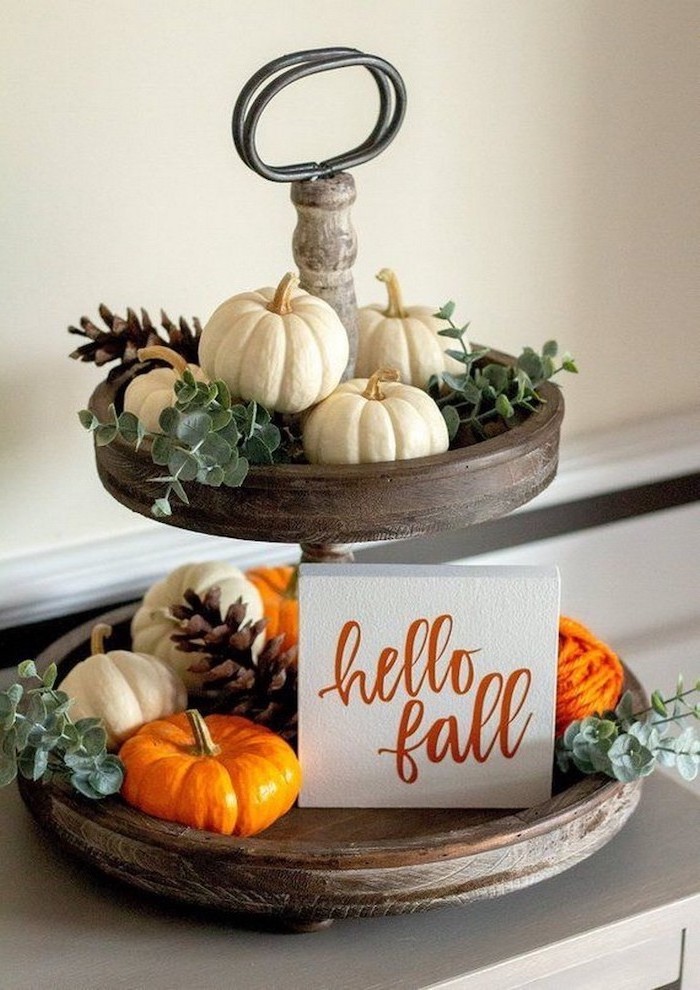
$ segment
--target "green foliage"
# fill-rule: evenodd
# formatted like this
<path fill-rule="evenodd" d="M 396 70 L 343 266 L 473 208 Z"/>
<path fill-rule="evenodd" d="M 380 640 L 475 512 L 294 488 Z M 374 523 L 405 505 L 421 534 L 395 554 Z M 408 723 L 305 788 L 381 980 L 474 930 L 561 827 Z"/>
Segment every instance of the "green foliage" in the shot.
<path fill-rule="evenodd" d="M 159 420 L 160 432 L 149 433 L 132 413 L 119 413 L 110 405 L 110 420 L 102 424 L 88 409 L 78 413 L 81 424 L 94 434 L 97 445 L 107 444 L 119 437 L 137 449 L 147 437 L 151 442 L 151 458 L 157 467 L 167 469 L 150 480 L 165 486 L 165 492 L 155 499 L 151 510 L 154 516 L 163 518 L 172 514 L 172 497 L 187 505 L 189 500 L 184 484 L 191 482 L 216 487 L 238 487 L 243 483 L 250 465 L 270 465 L 281 459 L 281 434 L 267 410 L 255 402 L 233 404 L 229 389 L 223 381 L 207 383 L 196 380 L 187 369 L 175 385 L 176 403 L 162 412 Z"/>
<path fill-rule="evenodd" d="M 664 698 L 659 690 L 652 692 L 650 708 L 634 713 L 631 693 L 625 692 L 614 712 L 607 712 L 571 722 L 556 744 L 556 757 L 559 768 L 566 772 L 573 766 L 585 774 L 600 773 L 627 783 L 650 774 L 657 764 L 675 768 L 685 780 L 694 780 L 700 768 L 700 739 L 694 726 L 683 725 L 683 720 L 689 718 L 700 719 L 700 704 L 690 705 L 686 699 L 700 690 L 700 681 L 691 690 L 683 691 L 683 678 L 679 678 L 676 692 L 671 698 Z"/>
<path fill-rule="evenodd" d="M 450 440 L 454 439 L 461 425 L 469 427 L 477 437 L 485 437 L 484 424 L 491 420 L 499 419 L 508 425 L 512 424 L 518 410 L 533 412 L 542 401 L 536 390 L 543 383 L 563 371 L 576 373 L 578 369 L 572 356 L 565 352 L 557 364 L 558 346 L 556 341 L 547 341 L 539 354 L 531 348 L 525 348 L 512 367 L 484 361 L 489 349 L 481 348 L 471 349 L 464 338 L 470 323 L 459 326 L 453 322 L 455 302 L 448 302 L 434 315 L 448 324 L 438 335 L 458 341 L 460 347 L 447 350 L 448 355 L 465 367 L 461 374 L 444 373 L 439 376 L 433 376 L 428 384 L 428 391 L 440 407 L 446 422 Z"/>
<path fill-rule="evenodd" d="M 123 780 L 123 766 L 119 758 L 106 752 L 106 734 L 99 719 L 86 718 L 73 722 L 68 713 L 71 701 L 66 693 L 54 688 L 57 671 L 55 664 L 49 666 L 43 676 L 39 676 L 34 661 L 28 660 L 18 666 L 19 679 L 38 682 L 37 686 L 28 688 L 17 682 L 0 694 L 0 787 L 9 784 L 19 775 L 34 781 L 61 778 L 69 780 L 73 787 L 86 797 L 99 799 L 119 791 Z"/>

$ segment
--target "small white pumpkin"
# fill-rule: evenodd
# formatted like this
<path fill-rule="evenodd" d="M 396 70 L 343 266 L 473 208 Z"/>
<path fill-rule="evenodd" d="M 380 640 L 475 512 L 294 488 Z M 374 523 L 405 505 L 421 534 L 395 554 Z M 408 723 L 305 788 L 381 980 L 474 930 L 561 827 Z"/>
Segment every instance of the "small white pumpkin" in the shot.
<path fill-rule="evenodd" d="M 184 371 L 189 370 L 197 380 L 206 381 L 205 375 L 197 364 L 189 364 L 179 353 L 159 344 L 137 350 L 137 355 L 140 361 L 152 360 L 164 360 L 171 366 L 166 368 L 160 367 L 133 378 L 127 387 L 124 396 L 124 411 L 130 412 L 136 416 L 149 432 L 160 432 L 159 417 L 163 410 L 174 405 L 176 400 L 174 389 L 175 383 L 181 378 Z"/>
<path fill-rule="evenodd" d="M 185 710 L 187 703 L 187 692 L 181 679 L 175 670 L 162 660 L 152 655 L 124 650 L 104 651 L 104 638 L 112 632 L 110 625 L 101 623 L 94 627 L 91 638 L 91 656 L 73 667 L 58 687 L 73 700 L 68 713 L 73 721 L 88 717 L 96 717 L 102 720 L 107 736 L 107 748 L 114 750 L 145 723 Z"/>
<path fill-rule="evenodd" d="M 276 288 L 265 288 L 236 295 L 220 305 L 203 328 L 199 346 L 199 361 L 208 378 L 224 380 L 235 397 L 259 402 L 269 410 L 288 414 L 301 412 L 328 396 L 340 381 L 347 365 L 349 346 L 346 330 L 333 308 L 323 300 L 298 288 L 298 277 L 288 272 Z"/>
<path fill-rule="evenodd" d="M 352 464 L 402 460 L 438 454 L 447 450 L 449 443 L 447 426 L 438 406 L 428 394 L 418 388 L 398 382 L 399 374 L 394 368 L 376 371 L 369 379 L 354 379 L 340 385 L 328 398 L 309 413 L 303 428 L 303 443 L 307 461 L 317 464 Z"/>
<path fill-rule="evenodd" d="M 180 622 L 169 612 L 172 605 L 184 603 L 184 594 L 189 588 L 202 597 L 212 586 L 218 586 L 221 592 L 220 605 L 223 616 L 233 602 L 241 598 L 247 607 L 246 621 L 255 622 L 263 617 L 263 604 L 259 591 L 241 570 L 223 561 L 209 561 L 181 565 L 149 588 L 132 619 L 131 634 L 133 648 L 158 656 L 176 670 L 188 689 L 195 691 L 201 686 L 201 676 L 187 669 L 202 659 L 201 653 L 180 651 L 170 636 L 180 628 Z M 265 637 L 263 632 L 258 638 L 253 648 L 254 656 L 261 650 Z"/>
<path fill-rule="evenodd" d="M 436 318 L 434 308 L 423 306 L 404 306 L 398 279 L 393 271 L 384 267 L 375 277 L 387 285 L 388 305 L 372 304 L 358 310 L 358 345 L 355 373 L 358 377 L 368 377 L 378 368 L 390 366 L 398 370 L 402 382 L 424 389 L 431 377 L 445 371 L 454 374 L 462 374 L 465 366 L 447 354 L 447 350 L 455 347 L 455 341 L 448 337 L 439 336 L 438 332 L 446 328 L 445 322 Z"/>

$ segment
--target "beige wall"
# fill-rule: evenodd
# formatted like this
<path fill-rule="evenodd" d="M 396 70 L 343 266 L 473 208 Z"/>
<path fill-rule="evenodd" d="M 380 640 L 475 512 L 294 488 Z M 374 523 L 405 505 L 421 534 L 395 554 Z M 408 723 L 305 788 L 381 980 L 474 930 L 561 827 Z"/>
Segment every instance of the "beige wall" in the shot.
<path fill-rule="evenodd" d="M 373 273 L 386 264 L 401 273 L 406 300 L 436 305 L 452 297 L 478 339 L 509 351 L 555 337 L 576 355 L 583 373 L 565 382 L 568 409 L 565 438 L 641 418 L 661 416 L 698 405 L 698 85 L 700 2 L 680 0 L 407 0 L 328 2 L 301 0 L 4 0 L 0 66 L 4 124 L 2 287 L 2 555 L 8 556 L 154 525 L 111 502 L 96 479 L 89 441 L 75 417 L 101 373 L 67 359 L 77 340 L 64 331 L 84 313 L 95 315 L 100 300 L 120 312 L 128 305 L 205 318 L 225 296 L 273 281 L 292 265 L 290 239 L 294 218 L 287 187 L 264 182 L 239 163 L 230 140 L 229 117 L 237 92 L 252 72 L 271 57 L 301 48 L 343 43 L 385 56 L 405 75 L 410 105 L 403 129 L 385 155 L 355 171 L 359 197 L 354 214 L 361 249 L 355 273 L 360 302 L 382 298 Z M 364 137 L 376 112 L 373 85 L 360 69 L 315 78 L 287 92 L 271 107 L 261 131 L 261 150 L 270 160 L 325 156 Z"/>

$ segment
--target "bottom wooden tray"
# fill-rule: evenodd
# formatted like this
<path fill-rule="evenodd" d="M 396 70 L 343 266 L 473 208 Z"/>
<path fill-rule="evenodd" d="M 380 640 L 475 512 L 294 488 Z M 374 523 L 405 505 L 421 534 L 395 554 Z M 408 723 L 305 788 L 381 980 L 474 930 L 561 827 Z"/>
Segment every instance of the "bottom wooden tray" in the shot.
<path fill-rule="evenodd" d="M 462 904 L 507 893 L 560 873 L 597 851 L 624 826 L 639 802 L 641 781 L 625 785 L 596 775 L 564 787 L 546 803 L 520 811 L 445 809 L 294 809 L 259 836 L 243 839 L 220 836 L 153 819 L 124 804 L 118 797 L 92 803 L 67 787 L 19 781 L 21 794 L 32 815 L 61 844 L 108 875 L 147 891 L 186 903 L 232 913 L 266 917 L 289 929 L 308 930 L 338 918 L 408 913 L 448 904 Z M 89 654 L 90 621 L 55 642 L 38 658 L 41 665 L 57 661 L 62 673 Z M 112 625 L 124 645 L 128 645 L 128 623 L 134 607 L 129 606 L 106 614 L 99 619 Z M 644 692 L 629 672 L 627 686 L 641 697 Z"/>

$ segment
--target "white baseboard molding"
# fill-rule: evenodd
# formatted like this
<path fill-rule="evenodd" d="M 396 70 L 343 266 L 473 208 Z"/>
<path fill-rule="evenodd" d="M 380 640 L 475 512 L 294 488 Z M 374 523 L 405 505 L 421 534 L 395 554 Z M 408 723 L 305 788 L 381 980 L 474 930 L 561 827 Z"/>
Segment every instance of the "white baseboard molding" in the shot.
<path fill-rule="evenodd" d="M 295 561 L 299 548 L 287 544 L 259 543 L 222 539 L 164 526 L 148 527 L 142 531 L 20 555 L 1 561 L 4 589 L 0 606 L 0 629 L 22 625 L 139 597 L 149 585 L 183 562 L 222 558 L 243 569 L 258 565 Z M 562 453 L 557 478 L 545 492 L 519 511 L 526 511 L 690 474 L 700 470 L 700 410 L 683 416 L 683 430 L 679 429 L 677 417 L 631 425 L 567 442 Z"/>

